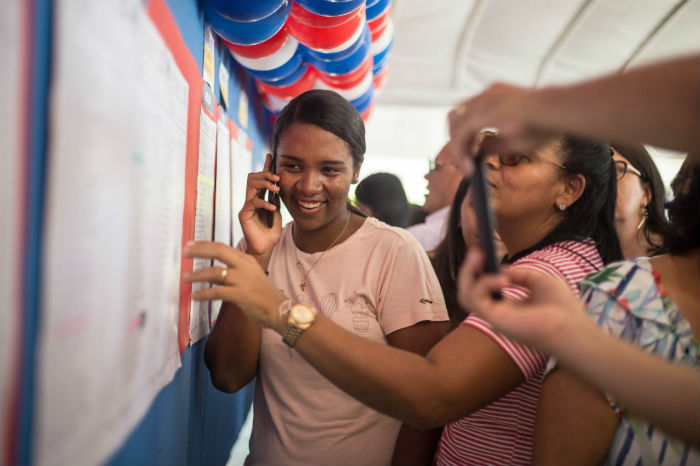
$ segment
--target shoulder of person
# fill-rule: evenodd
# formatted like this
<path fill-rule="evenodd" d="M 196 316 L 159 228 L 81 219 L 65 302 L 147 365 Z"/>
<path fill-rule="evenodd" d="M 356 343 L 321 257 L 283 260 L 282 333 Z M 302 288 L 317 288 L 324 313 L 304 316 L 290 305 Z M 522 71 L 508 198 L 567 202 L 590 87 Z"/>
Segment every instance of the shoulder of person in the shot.
<path fill-rule="evenodd" d="M 364 235 L 371 236 L 372 243 L 380 242 L 386 244 L 393 244 L 399 247 L 405 246 L 416 247 L 422 250 L 422 247 L 416 237 L 406 229 L 389 225 L 375 218 L 371 217 L 366 219 L 365 231 Z"/>
<path fill-rule="evenodd" d="M 635 288 L 646 287 L 644 288 L 649 289 L 655 286 L 655 280 L 648 257 L 639 257 L 608 264 L 600 270 L 581 280 L 579 286 L 582 292 L 590 288 L 594 288 L 611 294 L 616 297 L 620 292 L 620 287 L 625 287 L 633 281 Z"/>

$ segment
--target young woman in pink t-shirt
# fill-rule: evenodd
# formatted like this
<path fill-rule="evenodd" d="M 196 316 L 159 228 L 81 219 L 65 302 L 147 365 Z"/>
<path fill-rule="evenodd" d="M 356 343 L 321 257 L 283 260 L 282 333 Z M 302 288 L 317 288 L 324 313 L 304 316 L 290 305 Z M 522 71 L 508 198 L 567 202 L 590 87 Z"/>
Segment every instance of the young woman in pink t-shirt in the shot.
<path fill-rule="evenodd" d="M 286 298 L 267 285 L 257 265 L 240 253 L 217 257 L 230 265 L 227 283 L 235 283 L 241 290 L 220 289 L 198 297 L 229 300 L 237 303 L 251 319 L 283 335 L 296 326 L 296 350 L 322 374 L 345 391 L 373 408 L 422 428 L 445 425 L 437 456 L 438 464 L 529 464 L 532 447 L 536 406 L 546 361 L 546 355 L 501 336 L 482 320 L 471 316 L 438 343 L 425 357 L 357 338 L 321 314 L 302 317 L 277 312 Z M 506 247 L 512 267 L 528 269 L 556 277 L 575 290 L 577 282 L 609 261 L 622 257 L 614 226 L 615 175 L 610 146 L 563 136 L 553 139 L 541 149 L 525 154 L 487 156 L 488 176 L 498 232 Z M 194 245 L 184 250 L 187 256 L 211 255 L 208 245 Z M 506 299 L 522 299 L 525 295 L 520 287 L 508 286 L 502 292 Z M 197 275 L 197 280 L 217 282 L 212 272 Z"/>
<path fill-rule="evenodd" d="M 325 318 L 366 342 L 424 354 L 448 331 L 448 319 L 439 284 L 426 255 L 417 241 L 406 231 L 357 214 L 348 204 L 349 185 L 357 181 L 365 150 L 364 125 L 360 115 L 348 101 L 333 91 L 313 90 L 296 97 L 281 112 L 276 121 L 272 141 L 272 157 L 268 155 L 263 172 L 249 174 L 245 204 L 239 215 L 245 238 L 238 246 L 252 269 L 212 267 L 191 275 L 193 280 L 205 275 L 218 286 L 192 296 L 199 300 L 224 291 L 226 301 L 206 345 L 205 360 L 215 387 L 226 392 L 238 391 L 256 377 L 253 426 L 247 465 L 317 464 L 370 465 L 389 465 L 399 435 L 399 445 L 415 445 L 434 434 L 414 429 L 355 400 L 326 379 L 293 349 L 295 335 L 287 334 L 284 342 L 274 331 L 248 319 L 228 295 L 243 292 L 274 302 L 276 315 L 292 316 L 300 309 L 315 309 Z M 264 199 L 266 192 L 278 193 L 294 220 L 283 228 L 277 205 Z M 237 251 L 222 244 L 208 243 L 203 246 L 229 266 Z M 268 226 L 263 210 L 274 213 L 272 227 Z M 270 168 L 274 157 L 276 170 Z"/>

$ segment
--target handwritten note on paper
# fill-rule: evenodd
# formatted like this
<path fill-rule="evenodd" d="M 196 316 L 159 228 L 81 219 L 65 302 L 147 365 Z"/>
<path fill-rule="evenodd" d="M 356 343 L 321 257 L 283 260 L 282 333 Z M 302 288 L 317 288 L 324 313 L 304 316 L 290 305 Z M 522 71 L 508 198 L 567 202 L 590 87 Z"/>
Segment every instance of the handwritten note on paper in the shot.
<path fill-rule="evenodd" d="M 211 241 L 213 232 L 214 206 L 215 167 L 217 123 L 205 113 L 203 108 L 200 115 L 199 166 L 197 184 L 197 197 L 195 219 L 195 241 Z M 209 331 L 209 301 L 193 301 L 191 305 L 190 324 L 190 337 L 193 344 L 205 336 Z M 197 271 L 211 266 L 213 262 L 209 259 L 194 259 L 193 270 Z M 203 283 L 195 283 L 192 288 L 192 292 L 207 288 L 210 285 Z"/>
<path fill-rule="evenodd" d="M 169 382 L 180 365 L 177 331 L 187 120 L 188 85 L 140 1 L 78 1 L 62 2 L 56 12 L 55 62 L 49 121 L 52 136 L 48 150 L 46 221 L 41 294 L 42 329 L 39 339 L 36 456 L 37 464 L 96 464 L 105 462 L 147 411 L 156 394 Z"/>

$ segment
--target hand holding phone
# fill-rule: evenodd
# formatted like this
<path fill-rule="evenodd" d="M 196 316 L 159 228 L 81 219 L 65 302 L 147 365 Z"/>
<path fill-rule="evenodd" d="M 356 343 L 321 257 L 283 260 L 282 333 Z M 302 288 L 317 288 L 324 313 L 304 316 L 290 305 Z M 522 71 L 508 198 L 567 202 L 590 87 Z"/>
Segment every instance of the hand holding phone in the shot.
<path fill-rule="evenodd" d="M 487 190 L 485 168 L 483 156 L 477 155 L 474 160 L 475 168 L 471 182 L 472 196 L 477 223 L 477 229 L 479 247 L 485 254 L 484 272 L 488 273 L 498 273 L 500 269 L 494 242 L 494 224 L 492 212 L 490 208 L 489 197 Z"/>
<path fill-rule="evenodd" d="M 265 224 L 268 228 L 272 228 L 274 224 L 274 216 L 276 212 L 271 211 L 264 209 L 258 209 L 258 213 Z M 279 193 L 267 190 L 267 202 L 274 204 L 278 212 L 280 207 L 280 202 Z M 270 170 L 273 174 L 276 174 L 276 155 L 272 155 L 271 159 Z"/>
<path fill-rule="evenodd" d="M 494 274 L 499 273 L 500 269 L 497 251 L 494 241 L 494 223 L 492 211 L 490 205 L 484 161 L 484 157 L 480 150 L 480 146 L 477 146 L 474 161 L 474 170 L 471 181 L 472 196 L 476 218 L 478 239 L 479 247 L 483 252 L 485 256 L 484 267 L 484 272 Z M 500 293 L 494 293 L 494 299 L 502 299 Z"/>

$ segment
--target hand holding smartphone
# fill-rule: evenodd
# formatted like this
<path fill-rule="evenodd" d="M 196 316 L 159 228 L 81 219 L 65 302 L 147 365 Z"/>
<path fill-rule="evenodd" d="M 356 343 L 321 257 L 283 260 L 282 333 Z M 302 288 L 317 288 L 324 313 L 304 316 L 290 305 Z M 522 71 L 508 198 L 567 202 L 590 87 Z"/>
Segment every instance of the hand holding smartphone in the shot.
<path fill-rule="evenodd" d="M 484 158 L 479 145 L 476 149 L 476 154 L 474 160 L 474 170 L 471 181 L 471 185 L 473 204 L 476 217 L 478 239 L 479 247 L 485 255 L 484 272 L 495 274 L 500 272 L 499 260 L 497 256 L 494 240 L 494 223 L 492 211 L 490 205 L 486 176 Z M 494 293 L 494 299 L 502 299 L 501 293 Z"/>
<path fill-rule="evenodd" d="M 258 209 L 258 213 L 265 224 L 268 228 L 272 228 L 274 224 L 274 218 L 275 212 L 264 209 Z M 268 202 L 276 206 L 278 211 L 280 207 L 280 202 L 279 193 L 267 190 L 267 202 Z M 271 160 L 270 171 L 274 174 L 276 174 L 276 155 L 272 155 Z"/>
<path fill-rule="evenodd" d="M 475 168 L 471 182 L 472 196 L 477 223 L 477 230 L 479 246 L 485 255 L 485 266 L 484 271 L 487 273 L 498 273 L 500 269 L 494 242 L 494 224 L 492 212 L 490 208 L 489 198 L 483 156 L 478 155 L 474 159 Z"/>

